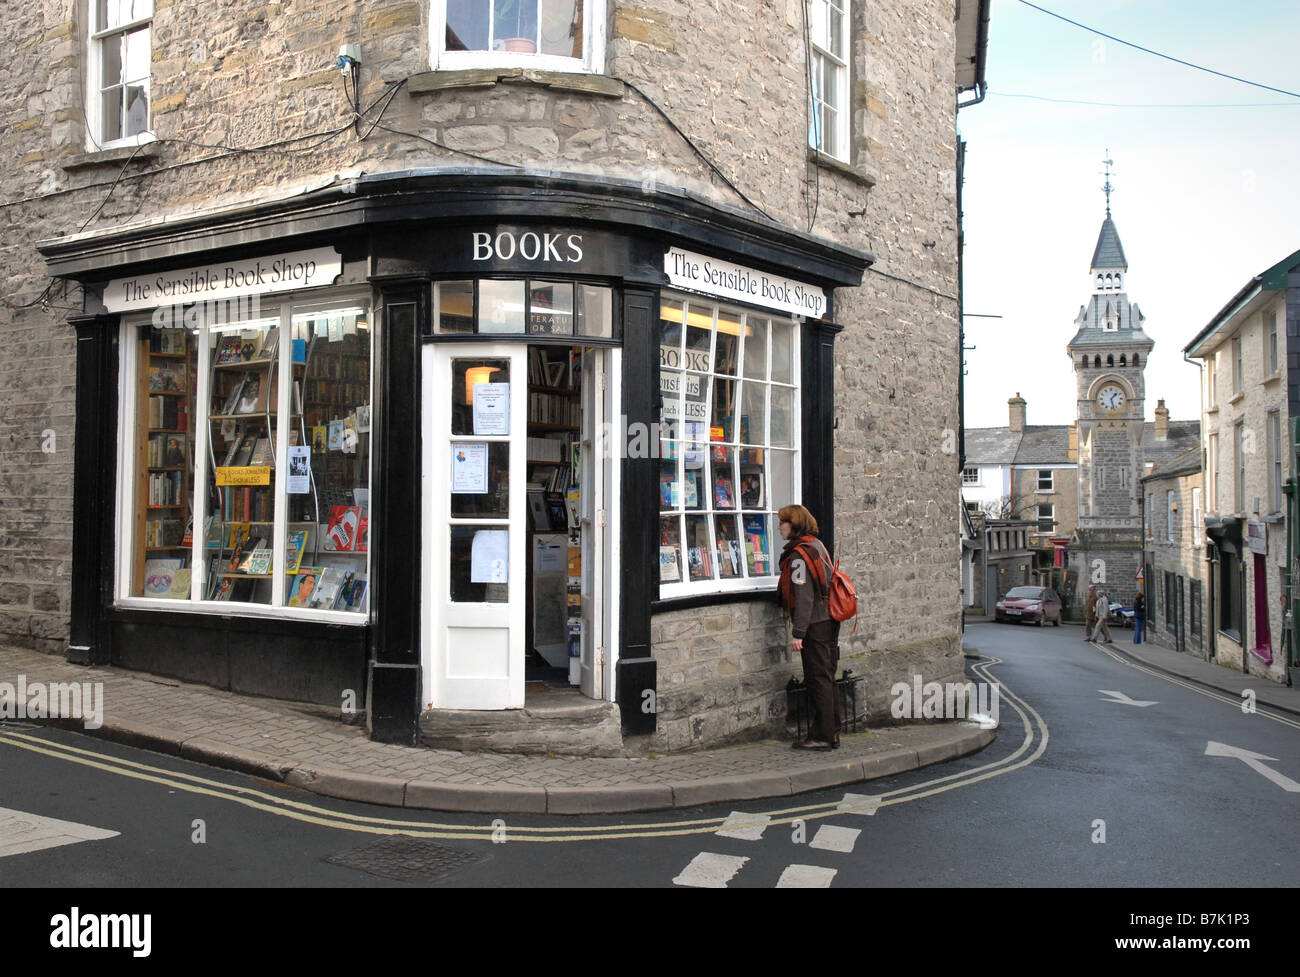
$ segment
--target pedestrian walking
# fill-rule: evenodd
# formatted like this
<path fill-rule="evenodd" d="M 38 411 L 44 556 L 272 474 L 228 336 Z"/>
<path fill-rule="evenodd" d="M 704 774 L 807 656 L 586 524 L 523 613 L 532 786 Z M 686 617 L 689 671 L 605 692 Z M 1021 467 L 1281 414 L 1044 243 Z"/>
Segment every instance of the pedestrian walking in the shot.
<path fill-rule="evenodd" d="M 1096 623 L 1093 630 L 1092 640 L 1096 641 L 1103 633 L 1105 643 L 1113 644 L 1107 622 L 1109 614 L 1109 598 L 1104 588 L 1098 590 L 1094 602 L 1094 611 L 1096 618 Z"/>
<path fill-rule="evenodd" d="M 1142 644 L 1142 639 L 1145 612 L 1145 598 L 1143 593 L 1139 591 L 1135 597 L 1133 602 L 1134 624 L 1134 644 Z"/>
<path fill-rule="evenodd" d="M 826 594 L 820 592 L 808 560 L 823 560 L 821 579 L 829 581 L 833 570 L 829 554 L 817 535 L 819 528 L 814 516 L 803 505 L 787 505 L 778 512 L 780 534 L 786 542 L 780 558 L 779 594 L 792 619 L 792 649 L 801 655 L 810 719 L 808 737 L 793 743 L 794 749 L 829 750 L 838 747 L 841 709 L 833 680 L 839 657 L 838 637 L 839 625 L 830 615 Z"/>
<path fill-rule="evenodd" d="M 1096 625 L 1095 601 L 1096 595 L 1096 584 L 1090 584 L 1084 600 L 1085 618 L 1085 629 L 1084 642 L 1091 641 L 1092 633 Z"/>

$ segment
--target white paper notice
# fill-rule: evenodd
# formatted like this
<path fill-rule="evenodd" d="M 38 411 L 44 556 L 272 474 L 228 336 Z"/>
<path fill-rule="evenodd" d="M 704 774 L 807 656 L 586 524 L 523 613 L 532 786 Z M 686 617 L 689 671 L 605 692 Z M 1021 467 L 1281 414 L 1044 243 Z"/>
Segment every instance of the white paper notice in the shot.
<path fill-rule="evenodd" d="M 567 567 L 566 563 L 567 553 L 567 538 L 563 536 L 557 536 L 558 542 L 548 543 L 538 543 L 534 553 L 534 572 L 538 574 L 566 572 Z"/>
<path fill-rule="evenodd" d="M 311 447 L 307 445 L 289 445 L 288 465 L 289 475 L 287 481 L 287 494 L 306 494 L 310 492 L 310 461 Z"/>
<path fill-rule="evenodd" d="M 510 431 L 510 383 L 474 383 L 473 388 L 474 435 L 508 435 Z"/>
<path fill-rule="evenodd" d="M 452 494 L 486 494 L 488 490 L 488 445 L 484 443 L 460 443 L 452 445 Z"/>
<path fill-rule="evenodd" d="M 509 531 L 482 530 L 477 532 L 473 539 L 471 553 L 471 583 L 508 583 L 508 551 Z"/>

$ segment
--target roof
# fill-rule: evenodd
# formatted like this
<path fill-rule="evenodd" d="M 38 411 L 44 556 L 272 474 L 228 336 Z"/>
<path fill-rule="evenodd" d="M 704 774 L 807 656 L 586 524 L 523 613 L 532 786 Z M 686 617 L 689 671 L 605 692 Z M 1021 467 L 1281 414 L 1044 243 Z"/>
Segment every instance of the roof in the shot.
<path fill-rule="evenodd" d="M 1117 268 L 1127 270 L 1127 263 L 1115 224 L 1108 211 L 1102 225 L 1090 267 L 1094 270 L 1098 269 Z"/>
<path fill-rule="evenodd" d="M 1070 425 L 1049 425 L 1045 426 L 1026 426 L 1014 462 L 1022 465 L 1063 464 L 1072 464 L 1076 463 L 1069 457 L 1069 445 Z"/>
<path fill-rule="evenodd" d="M 1135 344 L 1147 348 L 1153 347 L 1154 343 L 1140 327 L 1109 330 L 1087 327 L 1082 327 L 1068 344 L 1067 348 L 1094 345 L 1106 345 L 1118 348 L 1127 344 Z"/>
<path fill-rule="evenodd" d="M 1195 446 L 1156 466 L 1150 473 L 1142 478 L 1142 482 L 1157 480 L 1164 478 L 1199 473 L 1202 467 L 1202 458 L 1201 449 L 1199 443 Z"/>
<path fill-rule="evenodd" d="M 993 428 L 967 429 L 964 436 L 966 462 L 967 466 L 984 465 L 1010 465 L 1014 463 L 1021 439 L 1021 433 L 1012 431 L 1007 427 Z"/>
<path fill-rule="evenodd" d="M 1300 266 L 1300 250 L 1297 250 L 1261 273 L 1251 278 L 1223 307 L 1211 320 L 1184 348 L 1184 354 L 1195 355 L 1197 349 L 1216 332 L 1230 321 L 1243 305 L 1253 298 L 1253 293 L 1260 290 L 1277 291 L 1286 289 L 1288 285 L 1288 276 L 1290 271 Z"/>
<path fill-rule="evenodd" d="M 974 89 L 982 89 L 986 83 L 986 68 L 991 0 L 968 0 L 957 4 L 955 30 L 956 52 L 956 86 L 958 92 Z"/>
<path fill-rule="evenodd" d="M 1201 426 L 1199 421 L 1171 421 L 1168 426 L 1167 440 L 1161 441 L 1156 438 L 1154 422 L 1147 422 L 1144 426 L 1143 451 L 1145 462 L 1154 464 L 1156 469 L 1169 466 L 1182 455 L 1194 450 L 1199 454 L 1201 442 L 1200 436 Z"/>

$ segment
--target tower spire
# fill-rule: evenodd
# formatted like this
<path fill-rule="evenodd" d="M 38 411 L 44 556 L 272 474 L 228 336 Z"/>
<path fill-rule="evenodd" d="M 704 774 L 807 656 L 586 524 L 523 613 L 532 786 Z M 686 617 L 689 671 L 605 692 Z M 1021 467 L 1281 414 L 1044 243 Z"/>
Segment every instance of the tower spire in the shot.
<path fill-rule="evenodd" d="M 1106 215 L 1109 219 L 1111 215 L 1110 196 L 1114 188 L 1110 181 L 1111 174 L 1110 167 L 1114 164 L 1110 157 L 1108 148 L 1106 151 L 1106 157 L 1103 161 L 1106 168 L 1105 173 L 1106 181 L 1102 188 L 1106 196 Z"/>

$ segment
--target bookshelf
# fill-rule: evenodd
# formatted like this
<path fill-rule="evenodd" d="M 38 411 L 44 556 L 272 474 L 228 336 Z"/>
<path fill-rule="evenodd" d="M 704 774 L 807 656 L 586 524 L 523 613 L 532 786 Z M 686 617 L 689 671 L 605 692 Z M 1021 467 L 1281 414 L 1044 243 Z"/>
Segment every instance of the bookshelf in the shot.
<path fill-rule="evenodd" d="M 184 540 L 192 515 L 192 434 L 193 376 L 189 336 L 184 329 L 145 329 L 140 332 L 137 400 L 136 469 L 137 474 L 132 594 L 148 596 L 189 598 L 189 591 L 178 592 L 189 578 L 177 572 L 188 568 L 188 547 Z"/>

